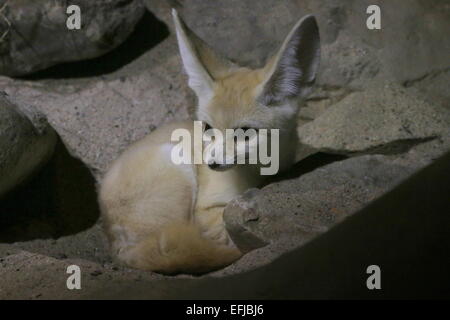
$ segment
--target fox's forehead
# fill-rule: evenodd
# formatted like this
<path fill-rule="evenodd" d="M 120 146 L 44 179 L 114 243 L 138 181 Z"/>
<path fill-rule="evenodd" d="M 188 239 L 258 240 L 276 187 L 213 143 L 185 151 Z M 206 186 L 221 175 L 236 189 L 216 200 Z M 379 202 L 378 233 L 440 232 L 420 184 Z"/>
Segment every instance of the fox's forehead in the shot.
<path fill-rule="evenodd" d="M 211 124 L 219 128 L 229 128 L 236 125 L 240 120 L 250 116 L 256 110 L 256 101 L 260 85 L 263 79 L 261 70 L 254 70 L 241 68 L 221 78 L 216 79 L 214 87 L 214 94 L 204 110 L 207 114 L 202 115 L 205 120 L 209 120 Z"/>

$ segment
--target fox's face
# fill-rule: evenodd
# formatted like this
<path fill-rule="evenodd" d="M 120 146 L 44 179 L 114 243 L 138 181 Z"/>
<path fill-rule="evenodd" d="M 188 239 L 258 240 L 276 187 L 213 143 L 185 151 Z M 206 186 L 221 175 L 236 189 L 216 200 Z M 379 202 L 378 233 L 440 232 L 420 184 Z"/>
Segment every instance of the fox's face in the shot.
<path fill-rule="evenodd" d="M 285 131 L 288 127 L 292 127 L 291 119 L 296 119 L 297 108 L 293 107 L 289 104 L 275 108 L 268 107 L 258 99 L 261 95 L 264 74 L 263 70 L 252 70 L 244 68 L 238 68 L 222 78 L 217 78 L 214 83 L 212 96 L 197 107 L 197 119 L 204 123 L 205 137 L 213 137 L 204 143 L 204 160 L 215 170 L 223 170 L 233 167 L 239 160 L 239 156 L 246 163 L 250 163 L 250 154 L 257 155 L 260 145 L 269 145 L 271 140 L 271 129 L 280 129 Z M 233 135 L 227 134 L 227 129 L 234 129 Z M 264 135 L 261 129 L 266 129 Z"/>
<path fill-rule="evenodd" d="M 240 67 L 216 53 L 192 32 L 187 27 L 174 10 L 173 13 L 182 62 L 189 78 L 189 85 L 197 95 L 198 105 L 196 112 L 197 118 L 204 123 L 205 136 L 210 138 L 205 145 L 205 161 L 212 169 L 223 170 L 232 167 L 236 162 L 236 158 L 240 156 L 248 159 L 249 155 L 264 143 L 270 147 L 271 129 L 278 129 L 281 144 L 295 134 L 298 108 L 298 100 L 308 95 L 314 83 L 320 60 L 320 44 L 318 28 L 314 16 L 307 16 L 296 24 L 283 43 L 277 54 L 270 59 L 264 67 L 256 70 Z M 226 134 L 226 129 L 243 129 L 235 133 L 245 133 L 245 144 L 237 143 L 238 139 Z M 222 151 L 223 157 L 219 157 L 210 150 Z M 267 135 L 259 134 L 266 131 L 260 129 L 268 129 Z"/>

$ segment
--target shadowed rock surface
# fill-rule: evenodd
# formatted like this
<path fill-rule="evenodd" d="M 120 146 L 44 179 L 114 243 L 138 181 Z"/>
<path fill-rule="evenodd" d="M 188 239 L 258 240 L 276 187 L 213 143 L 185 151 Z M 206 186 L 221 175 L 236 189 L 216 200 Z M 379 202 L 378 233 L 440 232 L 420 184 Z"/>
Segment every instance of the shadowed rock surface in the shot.
<path fill-rule="evenodd" d="M 48 125 L 44 116 L 40 113 L 33 109 L 20 109 L 11 103 L 4 94 L 0 90 L 0 197 L 17 185 L 24 182 L 27 178 L 47 161 L 53 152 L 56 141 L 56 135 L 53 129 Z"/>
<path fill-rule="evenodd" d="M 95 58 L 115 48 L 127 38 L 144 13 L 144 8 L 141 1 L 135 0 L 126 1 L 122 0 L 109 0 L 95 1 L 83 0 L 75 2 L 81 9 L 81 20 L 82 28 L 78 30 L 69 30 L 65 24 L 69 16 L 66 12 L 68 2 L 60 0 L 19 0 L 0 0 L 0 74 L 11 76 L 20 76 L 64 62 Z"/>

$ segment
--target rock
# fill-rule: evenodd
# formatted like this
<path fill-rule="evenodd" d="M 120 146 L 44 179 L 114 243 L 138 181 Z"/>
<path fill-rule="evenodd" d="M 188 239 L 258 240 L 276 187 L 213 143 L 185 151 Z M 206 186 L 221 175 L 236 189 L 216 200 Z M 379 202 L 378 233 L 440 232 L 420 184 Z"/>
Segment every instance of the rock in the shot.
<path fill-rule="evenodd" d="M 272 243 L 281 239 L 295 237 L 303 234 L 320 233 L 325 232 L 329 227 L 352 213 L 397 182 L 412 171 L 405 167 L 389 164 L 385 156 L 363 156 L 337 162 L 313 171 L 298 178 L 268 185 L 259 191 L 251 190 L 228 205 L 225 214 L 225 218 L 228 230 L 233 234 L 239 234 L 233 231 L 235 225 L 244 226 L 247 231 L 257 236 L 267 243 Z M 380 178 L 381 171 L 384 175 Z"/>
<path fill-rule="evenodd" d="M 321 74 L 318 84 L 330 87 L 367 87 L 374 81 L 392 80 L 402 82 L 419 78 L 429 73 L 448 69 L 448 54 L 450 47 L 450 40 L 443 31 L 450 28 L 450 14 L 446 1 L 432 0 L 425 3 L 419 0 L 412 0 L 407 3 L 399 2 L 384 2 L 381 9 L 381 30 L 370 30 L 366 27 L 367 7 L 373 3 L 369 1 L 309 0 L 263 0 L 251 2 L 236 0 L 218 1 L 184 0 L 179 2 L 179 13 L 193 30 L 214 48 L 236 61 L 253 66 L 261 65 L 269 54 L 273 53 L 292 27 L 303 15 L 312 14 L 316 16 L 321 33 L 322 49 Z M 175 1 L 159 0 L 143 0 L 148 9 L 154 13 L 171 27 L 170 7 Z"/>
<path fill-rule="evenodd" d="M 422 94 L 424 99 L 430 103 L 442 105 L 444 107 L 450 109 L 450 92 L 448 89 L 448 83 L 450 83 L 450 66 L 448 69 L 441 71 L 431 72 L 417 79 L 414 79 L 410 81 L 406 81 L 404 84 L 405 87 L 411 87 L 415 88 Z"/>
<path fill-rule="evenodd" d="M 66 236 L 61 236 L 56 239 L 48 238 L 37 238 L 31 241 L 18 241 L 14 242 L 14 247 L 23 250 L 41 254 L 61 260 L 78 258 L 96 262 L 100 264 L 107 263 L 111 263 L 112 259 L 111 258 L 107 240 L 106 239 L 101 224 L 96 224 L 87 230 Z M 40 227 L 39 221 L 34 221 L 37 226 L 33 229 L 35 230 Z M 6 227 L 3 232 L 11 234 L 11 230 Z M 54 214 L 60 214 L 60 212 L 51 212 Z M 26 224 L 24 228 L 28 227 Z"/>
<path fill-rule="evenodd" d="M 82 81 L 37 82 L 33 83 L 0 79 L 0 84 L 6 86 L 6 90 L 19 104 L 26 103 L 34 105 L 47 116 L 73 154 L 81 159 L 95 172 L 103 172 L 110 162 L 131 142 L 138 139 L 166 120 L 186 118 L 192 112 L 193 98 L 182 70 L 175 38 L 172 33 L 164 42 L 113 74 Z M 323 47 L 322 77 L 317 92 L 310 98 L 300 115 L 300 125 L 308 122 L 322 114 L 330 107 L 355 91 L 355 81 L 363 79 L 366 71 L 358 71 L 352 79 L 343 76 L 347 71 L 332 69 L 338 66 L 349 69 L 359 65 L 366 66 L 366 62 L 353 58 L 360 53 L 368 62 L 379 53 L 379 47 L 371 47 L 361 39 L 366 36 L 372 37 L 374 33 L 358 32 L 355 37 L 347 28 L 354 25 L 348 12 L 354 4 L 343 4 L 336 1 L 326 1 L 321 5 L 309 1 L 280 3 L 276 1 L 263 0 L 248 12 L 246 2 L 217 2 L 213 6 L 203 1 L 186 0 L 182 2 L 181 13 L 190 26 L 218 50 L 245 63 L 263 61 L 268 54 L 273 51 L 297 19 L 304 14 L 312 12 L 317 15 L 321 28 Z M 146 6 L 171 27 L 170 7 L 166 1 L 146 1 Z M 314 148 L 302 145 L 299 149 L 299 159 L 315 152 Z M 365 11 L 358 12 L 358 20 L 366 16 Z M 430 69 L 441 67 L 430 63 Z M 377 67 L 379 62 L 369 62 Z M 254 37 L 254 31 L 262 36 Z M 197 18 L 200 11 L 203 19 Z M 370 75 L 366 80 L 373 80 Z M 236 33 L 237 28 L 243 32 Z"/>
<path fill-rule="evenodd" d="M 250 270 L 269 263 L 282 254 L 302 245 L 306 242 L 320 234 L 324 233 L 331 227 L 340 222 L 389 190 L 416 170 L 416 167 L 396 164 L 386 156 L 376 155 L 367 155 L 333 163 L 296 178 L 269 185 L 259 190 L 251 190 L 228 204 L 224 213 L 224 218 L 228 232 L 237 246 L 245 252 L 251 251 L 233 265 L 227 268 L 223 273 L 235 273 Z"/>
<path fill-rule="evenodd" d="M 223 215 L 227 229 L 236 245 L 247 253 L 236 263 L 214 274 L 218 276 L 243 272 L 268 264 L 284 253 L 298 247 L 326 231 L 387 192 L 412 174 L 427 166 L 450 150 L 450 128 L 440 137 L 414 146 L 409 150 L 399 155 L 367 155 L 354 157 L 324 165 L 320 160 L 320 154 L 314 156 L 317 163 L 316 168 L 311 168 L 298 177 L 290 178 L 268 185 L 259 190 L 255 189 L 250 190 L 228 204 Z M 306 159 L 296 164 L 300 168 L 310 165 Z"/>
<path fill-rule="evenodd" d="M 227 228 L 228 231 L 233 240 L 242 252 L 246 253 L 258 248 L 266 246 L 268 243 L 264 236 L 257 235 L 257 232 L 249 231 L 248 225 L 259 224 L 260 215 L 259 208 L 256 197 L 259 192 L 259 189 L 250 189 L 236 199 L 229 203 L 226 209 L 224 216 Z"/>
<path fill-rule="evenodd" d="M 31 108 L 27 108 L 23 112 L 11 103 L 4 94 L 0 93 L 0 197 L 4 194 L 21 183 L 49 159 L 53 151 L 56 141 L 56 134 L 46 122 L 44 116 Z M 27 114 L 32 117 L 32 121 L 24 115 Z"/>
<path fill-rule="evenodd" d="M 301 126 L 315 119 L 325 112 L 329 107 L 335 104 L 352 92 L 352 91 L 346 88 L 327 88 L 318 86 L 311 94 L 307 99 L 305 104 L 300 107 L 298 117 L 298 126 Z"/>
<path fill-rule="evenodd" d="M 144 13 L 145 9 L 140 1 L 134 0 L 115 0 L 99 1 L 81 0 L 76 3 L 81 8 L 81 21 L 82 25 L 80 30 L 69 30 L 66 25 L 67 16 L 67 2 L 60 0 L 46 0 L 37 2 L 33 0 L 11 1 L 2 0 L 0 4 L 0 56 L 0 74 L 11 76 L 22 76 L 51 66 L 63 62 L 75 61 L 97 57 L 113 49 L 123 42 L 133 30 L 136 24 Z"/>
<path fill-rule="evenodd" d="M 388 84 L 378 87 L 373 87 L 362 92 L 353 92 L 323 113 L 315 120 L 306 124 L 298 129 L 299 139 L 302 144 L 316 150 L 349 155 L 365 153 L 399 153 L 409 148 L 416 143 L 435 138 L 440 136 L 447 131 L 450 125 L 450 110 L 426 103 L 420 99 L 414 90 L 408 90 L 393 84 Z"/>
<path fill-rule="evenodd" d="M 173 56 L 154 67 L 136 74 L 126 75 L 115 78 L 98 78 L 94 81 L 51 85 L 47 83 L 16 80 L 0 77 L 0 84 L 17 105 L 31 105 L 46 115 L 50 123 L 55 129 L 72 155 L 80 159 L 96 174 L 100 174 L 105 171 L 109 164 L 113 160 L 131 143 L 144 136 L 166 121 L 177 120 L 189 118 L 188 106 L 192 104 L 192 93 L 186 88 L 184 75 L 180 72 L 181 68 L 178 56 Z"/>
<path fill-rule="evenodd" d="M 60 260 L 37 253 L 33 253 L 15 248 L 10 245 L 4 244 L 0 244 L 0 275 L 2 278 L 2 289 L 0 292 L 0 299 L 31 299 L 35 298 L 44 299 L 80 299 L 86 294 L 95 294 L 99 288 L 110 282 L 125 283 L 134 283 L 139 279 L 148 281 L 153 280 L 158 280 L 159 276 L 154 274 L 137 271 L 132 272 L 120 270 L 116 271 L 112 270 L 110 266 L 104 268 L 100 264 L 82 259 L 66 259 Z M 79 266 L 81 273 L 81 286 L 82 290 L 68 290 L 66 284 L 70 274 L 67 274 L 67 268 L 72 265 Z"/>

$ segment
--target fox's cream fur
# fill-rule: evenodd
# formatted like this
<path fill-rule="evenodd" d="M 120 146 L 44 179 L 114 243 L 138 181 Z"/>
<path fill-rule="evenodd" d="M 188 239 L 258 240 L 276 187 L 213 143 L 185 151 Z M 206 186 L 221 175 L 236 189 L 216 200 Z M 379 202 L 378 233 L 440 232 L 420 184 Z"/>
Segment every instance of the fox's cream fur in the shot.
<path fill-rule="evenodd" d="M 171 151 L 174 143 L 170 141 L 173 130 L 181 128 L 193 131 L 192 120 L 164 125 L 130 147 L 113 163 L 100 185 L 99 199 L 106 230 L 113 254 L 120 262 L 135 268 L 166 273 L 204 273 L 230 264 L 242 255 L 227 234 L 222 217 L 224 208 L 228 202 L 249 188 L 259 186 L 263 181 L 258 165 L 227 165 L 225 161 L 198 165 L 176 165 L 171 160 Z M 240 67 L 217 54 L 189 30 L 174 10 L 173 14 L 181 56 L 190 86 L 198 97 L 197 118 L 217 130 L 232 128 L 280 129 L 280 170 L 288 168 L 293 163 L 297 144 L 296 123 L 299 100 L 308 94 L 314 82 L 320 59 L 320 45 L 318 29 L 314 17 L 306 16 L 296 24 L 275 56 L 269 60 L 265 67 L 254 70 Z M 222 141 L 214 141 L 205 146 L 224 143 Z M 258 143 L 254 139 L 248 143 Z"/>

